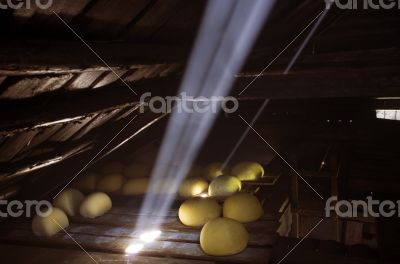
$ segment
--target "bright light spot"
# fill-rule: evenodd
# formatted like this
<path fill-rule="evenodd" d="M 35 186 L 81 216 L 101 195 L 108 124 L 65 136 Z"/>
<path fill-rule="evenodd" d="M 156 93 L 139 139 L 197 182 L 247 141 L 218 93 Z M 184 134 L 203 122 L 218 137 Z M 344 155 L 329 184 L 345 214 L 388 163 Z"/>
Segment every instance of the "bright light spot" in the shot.
<path fill-rule="evenodd" d="M 197 185 L 193 187 L 192 191 L 192 195 L 199 195 L 204 191 L 204 187 L 199 185 Z"/>
<path fill-rule="evenodd" d="M 379 109 L 377 110 L 376 111 L 376 117 L 379 119 L 396 120 L 400 120 L 400 110 L 394 110 L 390 109 L 390 110 L 383 109 Z"/>
<path fill-rule="evenodd" d="M 400 97 L 379 97 L 375 99 L 382 100 L 399 100 L 400 98 Z"/>
<path fill-rule="evenodd" d="M 160 236 L 162 232 L 159 230 L 152 230 L 154 231 L 150 231 L 143 233 L 144 234 L 140 235 L 140 239 L 145 242 L 151 242 L 155 240 Z"/>
<path fill-rule="evenodd" d="M 208 196 L 208 194 L 206 193 L 201 193 L 199 196 L 203 198 L 207 198 Z"/>
<path fill-rule="evenodd" d="M 125 249 L 125 253 L 130 254 L 136 254 L 142 250 L 144 246 L 144 244 L 140 243 L 135 243 L 130 245 Z"/>

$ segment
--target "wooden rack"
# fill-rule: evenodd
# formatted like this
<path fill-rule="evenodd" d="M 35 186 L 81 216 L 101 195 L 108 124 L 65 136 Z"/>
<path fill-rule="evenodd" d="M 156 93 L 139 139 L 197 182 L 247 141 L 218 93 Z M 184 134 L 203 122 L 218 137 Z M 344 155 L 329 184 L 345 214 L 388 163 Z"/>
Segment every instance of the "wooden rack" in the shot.
<path fill-rule="evenodd" d="M 0 229 L 0 236 L 1 250 L 7 251 L 5 255 L 11 262 L 16 257 L 22 263 L 44 263 L 43 259 L 65 259 L 72 263 L 93 263 L 92 259 L 83 251 L 79 247 L 77 243 L 83 248 L 99 263 L 106 260 L 126 261 L 132 257 L 125 256 L 124 250 L 129 244 L 138 240 L 138 234 L 134 232 L 134 227 L 139 216 L 141 199 L 129 197 L 113 197 L 114 206 L 107 214 L 95 219 L 89 219 L 78 216 L 70 218 L 70 224 L 65 233 L 61 232 L 50 238 L 34 236 L 31 230 L 31 220 L 27 218 L 3 223 Z M 157 241 L 147 244 L 135 259 L 139 263 L 189 263 L 193 264 L 202 263 L 206 264 L 219 262 L 228 263 L 267 263 L 272 257 L 272 249 L 277 239 L 276 232 L 280 226 L 279 218 L 283 214 L 279 212 L 287 197 L 279 196 L 270 198 L 271 202 L 266 204 L 265 209 L 266 214 L 259 221 L 245 224 L 250 236 L 248 248 L 242 252 L 232 256 L 220 257 L 208 256 L 201 249 L 199 243 L 200 229 L 187 227 L 181 224 L 177 216 L 178 202 L 166 214 L 161 227 L 162 234 Z M 155 222 L 161 217 L 155 213 L 148 214 L 148 223 Z M 16 252 L 27 252 L 21 254 Z"/>

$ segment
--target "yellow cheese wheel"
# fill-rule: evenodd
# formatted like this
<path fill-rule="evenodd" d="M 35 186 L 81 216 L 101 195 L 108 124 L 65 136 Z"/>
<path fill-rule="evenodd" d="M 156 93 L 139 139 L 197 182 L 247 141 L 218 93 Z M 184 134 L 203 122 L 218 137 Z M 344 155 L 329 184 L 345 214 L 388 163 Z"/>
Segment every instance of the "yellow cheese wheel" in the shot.
<path fill-rule="evenodd" d="M 105 214 L 108 211 L 112 208 L 112 202 L 110 198 L 107 194 L 101 192 L 97 192 L 87 196 L 81 204 L 80 209 L 80 215 L 87 218 L 95 218 Z"/>
<path fill-rule="evenodd" d="M 244 181 L 251 181 L 256 180 L 264 176 L 264 171 L 263 167 L 259 163 L 253 162 L 243 162 L 236 164 L 232 169 L 231 174 L 237 177 L 239 180 Z"/>
<path fill-rule="evenodd" d="M 211 181 L 217 177 L 226 174 L 228 174 L 229 170 L 229 167 L 227 166 L 226 165 L 224 169 L 223 167 L 223 163 L 216 162 L 208 165 L 204 170 L 204 175 L 207 179 Z"/>
<path fill-rule="evenodd" d="M 33 233 L 37 236 L 45 236 L 49 237 L 54 235 L 56 234 L 63 229 L 67 228 L 69 225 L 68 217 L 67 216 L 61 209 L 53 207 L 54 208 L 48 209 L 52 211 L 49 215 L 45 216 L 36 215 L 33 219 L 32 226 Z"/>
<path fill-rule="evenodd" d="M 54 206 L 64 211 L 68 216 L 72 216 L 76 215 L 79 211 L 80 205 L 84 199 L 84 195 L 79 191 L 76 189 L 69 188 L 62 191 L 54 200 Z"/>
<path fill-rule="evenodd" d="M 124 168 L 123 173 L 126 177 L 131 178 L 140 178 L 147 177 L 150 175 L 151 171 L 151 166 L 147 164 L 141 163 L 132 163 Z"/>
<path fill-rule="evenodd" d="M 194 177 L 196 178 L 188 178 L 183 181 L 179 189 L 179 195 L 183 197 L 193 197 L 199 195 L 204 192 L 207 192 L 208 188 L 208 183 L 205 179 L 198 177 Z"/>
<path fill-rule="evenodd" d="M 225 197 L 233 194 L 241 190 L 241 181 L 236 178 L 237 177 L 231 176 L 223 175 L 216 178 L 210 183 L 208 191 L 209 196 Z"/>
<path fill-rule="evenodd" d="M 149 184 L 149 178 L 135 178 L 129 180 L 123 185 L 122 189 L 122 193 L 126 195 L 142 195 L 146 194 Z"/>
<path fill-rule="evenodd" d="M 249 193 L 238 193 L 229 197 L 224 201 L 223 208 L 223 216 L 229 218 L 236 220 L 240 222 L 245 223 L 255 221 L 259 219 L 263 214 L 263 209 L 260 202 L 257 197 Z"/>
<path fill-rule="evenodd" d="M 121 162 L 116 161 L 112 161 L 112 162 L 107 163 L 103 166 L 101 167 L 100 172 L 103 174 L 108 174 L 121 173 L 124 166 Z"/>
<path fill-rule="evenodd" d="M 214 199 L 210 198 L 192 198 L 182 203 L 179 209 L 178 213 L 180 221 L 185 225 L 190 226 L 196 227 L 204 225 L 208 221 L 221 216 L 221 211 L 222 211 L 221 207 Z"/>
<path fill-rule="evenodd" d="M 99 177 L 99 175 L 95 173 L 86 173 L 88 174 L 80 175 L 74 180 L 74 181 L 72 185 L 75 188 L 82 191 L 92 191 L 96 189 L 96 184 Z"/>
<path fill-rule="evenodd" d="M 101 178 L 100 179 L 97 184 L 97 189 L 98 191 L 107 192 L 116 192 L 120 190 L 122 186 L 124 181 L 124 177 L 120 174 L 109 174 L 105 175 Z"/>
<path fill-rule="evenodd" d="M 239 253 L 244 250 L 247 246 L 249 238 L 249 235 L 243 224 L 232 219 L 226 218 L 216 218 L 206 223 L 203 227 L 200 234 L 200 244 L 202 249 L 206 254 L 214 256 L 224 256 L 231 255 Z"/>

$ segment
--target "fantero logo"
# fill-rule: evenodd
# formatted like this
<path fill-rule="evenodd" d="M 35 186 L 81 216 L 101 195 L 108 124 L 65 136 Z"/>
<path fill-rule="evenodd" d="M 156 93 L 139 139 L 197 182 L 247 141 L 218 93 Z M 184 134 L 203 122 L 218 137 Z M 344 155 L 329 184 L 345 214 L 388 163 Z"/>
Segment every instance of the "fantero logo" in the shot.
<path fill-rule="evenodd" d="M 346 10 L 367 9 L 373 9 L 377 10 L 382 9 L 393 9 L 395 8 L 400 9 L 400 0 L 325 0 L 326 5 L 326 9 L 330 9 L 333 5 L 340 9 Z"/>
<path fill-rule="evenodd" d="M 395 216 L 400 217 L 400 201 L 380 200 L 375 200 L 370 196 L 366 197 L 366 201 L 362 200 L 353 200 L 349 201 L 345 200 L 338 200 L 338 196 L 332 196 L 326 201 L 325 210 L 325 217 L 331 217 L 331 212 L 334 212 L 337 216 L 345 218 L 368 217 L 368 216 L 375 217 L 391 217 Z"/>
<path fill-rule="evenodd" d="M 6 218 L 11 217 L 15 218 L 20 217 L 31 217 L 35 214 L 42 217 L 46 217 L 51 214 L 52 210 L 53 210 L 52 206 L 50 202 L 44 200 L 40 201 L 32 200 L 27 200 L 23 201 L 15 200 L 7 201 L 9 200 L 0 200 L 0 207 L 3 209 L 0 209 L 0 218 Z"/>
<path fill-rule="evenodd" d="M 53 4 L 53 0 L 2 0 L 4 1 L 0 1 L 0 9 L 31 9 L 36 7 L 42 9 L 49 9 Z"/>
<path fill-rule="evenodd" d="M 164 98 L 159 96 L 152 97 L 151 93 L 149 92 L 143 94 L 140 98 L 140 113 L 144 113 L 147 106 L 151 112 L 156 113 L 171 113 L 173 108 L 175 107 L 177 113 L 197 113 L 201 114 L 208 113 L 218 113 L 219 109 L 228 114 L 234 113 L 239 108 L 239 103 L 237 99 L 231 96 L 226 97 L 218 96 L 212 96 L 209 98 L 201 96 L 197 97 L 189 96 L 184 92 L 177 96 L 168 96 Z"/>

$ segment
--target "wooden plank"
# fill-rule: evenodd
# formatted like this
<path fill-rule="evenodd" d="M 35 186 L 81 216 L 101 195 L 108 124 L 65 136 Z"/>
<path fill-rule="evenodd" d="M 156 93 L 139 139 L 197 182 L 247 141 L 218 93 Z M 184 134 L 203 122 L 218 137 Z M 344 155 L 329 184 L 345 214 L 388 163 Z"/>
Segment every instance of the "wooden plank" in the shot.
<path fill-rule="evenodd" d="M 79 91 L 69 94 L 60 94 L 60 93 L 48 95 L 37 99 L 33 98 L 26 101 L 21 100 L 2 102 L 0 109 L 3 114 L 0 114 L 1 123 L 0 129 L 9 132 L 22 130 L 33 127 L 39 127 L 50 126 L 59 122 L 73 121 L 88 115 L 120 109 L 136 108 L 139 104 L 134 97 L 135 96 L 126 86 L 120 91 L 121 97 L 115 96 L 115 92 L 110 89 L 105 90 L 99 89 L 95 91 Z M 27 112 L 34 113 L 34 115 L 26 115 Z M 48 111 L 50 109 L 53 111 Z"/>
<path fill-rule="evenodd" d="M 82 128 L 85 126 L 94 119 L 94 115 L 88 115 L 90 116 L 81 119 L 74 122 L 71 122 L 63 125 L 61 129 L 50 137 L 48 140 L 55 142 L 63 142 L 69 139 Z"/>
<path fill-rule="evenodd" d="M 61 262 L 71 264 L 94 264 L 93 258 L 98 263 L 114 262 L 112 263 L 132 263 L 131 260 L 138 264 L 196 264 L 211 264 L 214 262 L 184 259 L 165 258 L 138 256 L 128 256 L 124 254 L 117 254 L 94 252 L 89 252 L 90 256 L 78 248 L 74 250 L 70 249 L 60 249 L 28 246 L 12 245 L 0 244 L 0 252 L 2 259 L 5 263 L 38 264 L 49 263 L 59 263 Z"/>
<path fill-rule="evenodd" d="M 61 122 L 61 123 L 50 126 L 39 128 L 38 127 L 39 132 L 30 142 L 29 146 L 31 147 L 29 148 L 34 148 L 38 146 L 46 141 L 53 135 L 59 131 L 63 126 L 63 122 Z M 79 123 L 79 118 L 78 121 Z"/>
<path fill-rule="evenodd" d="M 129 71 L 125 70 L 117 70 L 116 72 L 117 74 L 113 73 L 115 72 L 110 72 L 106 75 L 100 80 L 94 84 L 93 88 L 100 88 L 111 84 L 117 81 L 120 81 L 119 77 L 120 78 L 124 78 L 124 74 L 125 74 Z M 121 85 L 123 85 L 122 81 L 121 80 Z"/>
<path fill-rule="evenodd" d="M 116 109 L 108 112 L 104 112 L 99 114 L 88 123 L 80 129 L 77 133 L 73 135 L 73 140 L 77 140 L 81 138 L 87 134 L 94 129 L 98 128 L 103 125 L 108 121 L 115 117 L 119 112 L 120 114 L 121 109 Z"/>
<path fill-rule="evenodd" d="M 16 164 L 8 165 L 8 167 L 3 166 L 0 170 L 0 182 L 10 181 L 16 178 L 21 176 L 38 170 L 55 164 L 75 156 L 83 152 L 87 151 L 91 149 L 93 145 L 93 141 L 88 141 L 72 146 L 66 147 L 62 153 L 47 155 L 40 157 L 43 159 L 34 159 L 34 161 L 30 160 L 21 162 L 21 164 Z"/>
<path fill-rule="evenodd" d="M 0 99 L 18 99 L 27 98 L 50 92 L 57 90 L 61 88 L 72 78 L 72 74 L 67 74 L 65 75 L 61 75 L 54 77 L 47 76 L 26 78 L 14 80 L 9 80 L 13 83 L 5 88 L 4 92 L 0 94 Z"/>
<path fill-rule="evenodd" d="M 104 235 L 114 237 L 135 238 L 139 238 L 141 232 L 136 230 L 133 226 L 130 227 L 114 225 L 116 226 L 99 225 L 94 222 L 90 224 L 76 223 L 72 222 L 68 228 L 66 229 L 68 233 L 74 236 L 74 234 L 81 235 L 103 236 Z M 161 228 L 162 234 L 157 240 L 175 242 L 194 243 L 198 245 L 200 237 L 200 229 L 196 229 L 188 227 L 183 229 L 168 229 Z M 259 230 L 256 232 L 250 233 L 249 246 L 257 247 L 270 246 L 274 245 L 276 241 L 276 234 L 264 232 L 264 231 Z M 22 223 L 3 223 L 1 227 L 0 226 L 1 233 L 5 233 L 7 229 L 11 229 L 15 230 L 19 229 L 31 232 L 31 223 L 26 222 Z"/>
<path fill-rule="evenodd" d="M 67 88 L 71 90 L 80 89 L 84 89 L 91 88 L 92 84 L 105 72 L 103 71 L 89 71 L 79 74 Z"/>
<path fill-rule="evenodd" d="M 6 162 L 11 160 L 12 159 L 25 148 L 32 139 L 37 135 L 38 131 L 36 130 L 29 130 L 31 131 L 26 131 L 7 138 L 7 139 L 2 145 L 0 149 L 0 162 Z"/>
<path fill-rule="evenodd" d="M 206 260 L 226 262 L 245 263 L 266 263 L 271 257 L 271 248 L 267 247 L 259 248 L 248 248 L 239 254 L 223 257 L 215 257 L 206 255 L 201 249 L 199 244 L 161 241 L 155 241 L 146 245 L 138 255 L 157 256 L 169 256 L 173 257 Z M 49 238 L 32 236 L 31 231 L 19 230 L 11 230 L 5 235 L 0 235 L 0 241 L 21 243 L 26 244 L 31 244 L 56 247 L 71 248 L 76 248 L 77 246 L 70 236 L 64 233 L 59 233 L 54 236 Z M 75 234 L 73 237 L 84 249 L 91 251 L 103 251 L 120 253 L 124 253 L 127 246 L 131 244 L 140 242 L 133 239 L 121 237 L 98 236 L 86 235 L 79 235 Z"/>
<path fill-rule="evenodd" d="M 281 175 L 280 174 L 278 175 L 268 175 L 258 180 L 254 181 L 242 181 L 243 186 L 244 185 L 255 186 L 274 186 L 279 179 Z"/>

